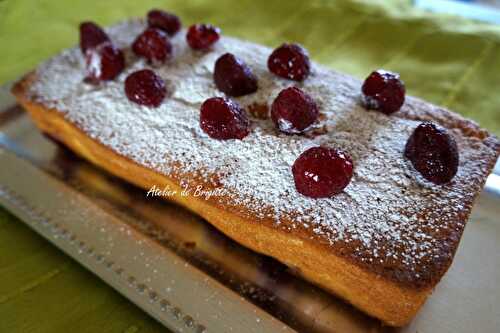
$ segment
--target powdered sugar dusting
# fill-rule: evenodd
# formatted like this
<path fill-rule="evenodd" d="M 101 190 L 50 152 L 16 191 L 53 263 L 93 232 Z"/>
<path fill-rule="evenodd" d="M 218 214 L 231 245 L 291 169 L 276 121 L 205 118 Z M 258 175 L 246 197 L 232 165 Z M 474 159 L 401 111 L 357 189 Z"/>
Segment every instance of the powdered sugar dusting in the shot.
<path fill-rule="evenodd" d="M 403 157 L 404 144 L 419 122 L 366 110 L 359 106 L 360 83 L 356 80 L 313 64 L 310 78 L 300 83 L 281 79 L 268 72 L 266 62 L 271 49 L 224 36 L 210 52 L 194 52 L 185 43 L 185 31 L 179 32 L 172 40 L 175 55 L 172 61 L 155 70 L 166 82 L 170 94 L 159 108 L 148 108 L 132 104 L 124 94 L 123 83 L 128 73 L 151 66 L 132 54 L 127 47 L 144 28 L 142 21 L 132 20 L 107 29 L 113 41 L 126 50 L 127 67 L 118 78 L 97 87 L 84 83 L 84 61 L 78 48 L 69 49 L 41 66 L 31 93 L 48 106 L 55 107 L 92 137 L 117 152 L 161 173 L 168 174 L 173 171 L 196 172 L 206 175 L 217 174 L 220 183 L 234 194 L 229 198 L 230 204 L 247 206 L 260 219 L 272 219 L 278 225 L 288 229 L 308 229 L 316 238 L 327 240 L 332 246 L 350 244 L 350 254 L 369 264 L 378 263 L 386 267 L 401 263 L 405 271 L 422 272 L 437 259 L 447 260 L 455 249 L 443 245 L 453 230 L 461 234 L 463 224 L 456 225 L 457 217 L 463 213 L 461 204 L 474 194 L 455 184 L 468 183 L 481 176 L 481 166 L 477 161 L 486 148 L 478 139 L 465 137 L 458 130 L 454 130 L 461 154 L 459 171 L 453 182 L 445 186 L 435 186 L 422 179 Z M 309 93 L 316 101 L 323 117 L 318 127 L 325 128 L 325 133 L 314 136 L 283 135 L 277 132 L 271 120 L 252 119 L 252 131 L 244 140 L 219 141 L 210 138 L 199 128 L 199 107 L 206 98 L 224 95 L 216 89 L 212 77 L 215 60 L 225 52 L 230 52 L 247 62 L 258 79 L 259 90 L 255 93 L 235 99 L 244 107 L 256 104 L 270 105 L 281 89 L 295 85 Z M 327 199 L 311 199 L 300 195 L 295 189 L 290 166 L 305 149 L 319 145 L 338 147 L 350 154 L 355 166 L 353 179 L 343 193 Z M 406 104 L 417 103 L 410 97 Z M 432 208 L 439 216 L 428 212 Z"/>

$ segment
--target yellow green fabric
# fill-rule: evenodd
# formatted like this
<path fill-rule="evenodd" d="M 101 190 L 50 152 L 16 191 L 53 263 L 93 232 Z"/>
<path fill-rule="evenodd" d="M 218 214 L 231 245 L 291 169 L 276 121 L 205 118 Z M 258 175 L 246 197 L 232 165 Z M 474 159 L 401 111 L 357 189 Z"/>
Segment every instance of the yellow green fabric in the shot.
<path fill-rule="evenodd" d="M 208 22 L 220 26 L 224 33 L 272 46 L 288 41 L 300 42 L 308 48 L 313 59 L 330 67 L 363 78 L 375 68 L 384 68 L 401 73 L 409 93 L 448 107 L 473 119 L 496 134 L 500 133 L 500 53 L 500 27 L 469 21 L 459 18 L 426 13 L 412 7 L 410 0 L 344 0 L 283 1 L 271 0 L 155 0 L 130 1 L 110 0 L 0 0 L 0 84 L 13 80 L 60 50 L 77 42 L 77 27 L 80 21 L 90 19 L 104 25 L 132 16 L 141 16 L 151 7 L 165 8 L 178 14 L 186 25 L 196 22 Z M 29 230 L 17 220 L 0 209 L 0 332 L 155 332 L 163 330 L 160 325 L 77 264 Z"/>

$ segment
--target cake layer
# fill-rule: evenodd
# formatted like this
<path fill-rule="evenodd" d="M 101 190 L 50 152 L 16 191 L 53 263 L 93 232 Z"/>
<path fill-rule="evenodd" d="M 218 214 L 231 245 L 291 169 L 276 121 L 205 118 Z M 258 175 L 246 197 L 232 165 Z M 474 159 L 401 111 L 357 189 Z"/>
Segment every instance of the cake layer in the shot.
<path fill-rule="evenodd" d="M 364 109 L 360 104 L 360 81 L 313 64 L 311 74 L 305 81 L 298 83 L 278 78 L 267 70 L 266 61 L 271 49 L 224 36 L 209 52 L 194 52 L 185 45 L 185 30 L 173 37 L 174 57 L 169 63 L 153 69 L 167 82 L 168 96 L 159 108 L 141 107 L 129 101 L 123 92 L 123 81 L 130 72 L 151 67 L 130 52 L 129 45 L 144 28 L 142 20 L 132 20 L 108 29 L 111 39 L 126 50 L 126 70 L 115 80 L 95 86 L 84 83 L 84 62 L 79 48 L 69 49 L 48 61 L 14 88 L 14 92 L 36 120 L 38 126 L 96 164 L 121 177 L 147 189 L 153 186 L 175 189 L 203 187 L 205 191 L 223 189 L 223 194 L 206 198 L 191 196 L 172 198 L 198 213 L 232 238 L 253 249 L 272 256 L 294 267 L 310 280 L 338 294 L 369 313 L 393 325 L 402 325 L 411 318 L 450 265 L 472 206 L 496 160 L 500 149 L 499 141 L 470 121 L 439 107 L 408 97 L 401 111 L 389 116 Z M 222 96 L 213 83 L 212 74 L 215 60 L 224 52 L 231 52 L 245 61 L 257 76 L 259 89 L 256 93 L 235 99 L 251 114 L 252 130 L 243 140 L 220 141 L 209 138 L 199 127 L 199 106 L 208 97 Z M 290 166 L 304 150 L 319 145 L 338 147 L 351 154 L 355 166 L 353 179 L 344 192 L 327 199 L 310 199 L 296 192 Z M 457 141 L 460 153 L 460 163 L 457 175 L 450 183 L 440 186 L 425 181 L 403 156 L 405 143 L 415 127 L 423 120 L 430 120 L 447 128 Z M 280 134 L 265 116 L 268 107 L 279 92 L 289 86 L 298 86 L 312 96 L 319 105 L 321 116 L 317 127 L 304 136 Z"/>

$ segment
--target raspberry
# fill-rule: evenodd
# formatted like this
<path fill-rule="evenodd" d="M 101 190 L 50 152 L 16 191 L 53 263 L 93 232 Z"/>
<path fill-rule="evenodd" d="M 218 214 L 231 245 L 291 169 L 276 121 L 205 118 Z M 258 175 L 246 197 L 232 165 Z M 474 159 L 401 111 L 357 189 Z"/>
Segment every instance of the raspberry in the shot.
<path fill-rule="evenodd" d="M 313 147 L 302 153 L 293 164 L 292 171 L 297 191 L 306 196 L 313 198 L 326 198 L 339 193 L 348 185 L 352 177 L 353 171 L 353 163 L 349 155 L 340 150 L 324 147 Z"/>
<path fill-rule="evenodd" d="M 267 65 L 269 70 L 276 75 L 288 79 L 298 81 L 302 81 L 310 74 L 310 60 L 307 51 L 301 46 L 297 44 L 288 44 L 283 44 L 272 52 L 268 59 Z"/>
<path fill-rule="evenodd" d="M 125 66 L 125 60 L 123 52 L 115 47 L 109 42 L 105 42 L 94 48 L 87 49 L 85 56 L 86 62 L 86 68 L 87 74 L 86 81 L 92 83 L 97 83 L 100 81 L 112 80 L 121 73 Z"/>
<path fill-rule="evenodd" d="M 362 89 L 362 97 L 363 103 L 367 109 L 372 109 L 380 111 L 386 114 L 390 114 L 399 110 L 404 103 L 405 99 L 405 85 L 400 79 L 399 74 L 390 72 L 383 70 L 378 70 L 371 73 L 371 74 L 364 82 Z"/>
<path fill-rule="evenodd" d="M 181 27 L 181 22 L 178 16 L 162 10 L 157 9 L 153 9 L 148 12 L 147 17 L 148 26 L 150 27 L 159 29 L 165 32 L 171 36 L 178 32 Z"/>
<path fill-rule="evenodd" d="M 226 53 L 217 59 L 214 70 L 214 81 L 218 89 L 230 96 L 240 96 L 252 93 L 257 90 L 257 80 L 250 68 L 241 60 L 230 53 Z"/>
<path fill-rule="evenodd" d="M 133 73 L 128 76 L 125 81 L 125 92 L 129 100 L 140 105 L 143 105 L 151 107 L 158 107 L 165 97 L 167 92 L 165 84 L 161 77 L 160 77 L 151 70 L 145 68 L 144 70 L 140 70 Z"/>
<path fill-rule="evenodd" d="M 149 63 L 155 64 L 159 64 L 165 62 L 170 56 L 172 52 L 172 46 L 168 39 L 166 33 L 161 30 L 154 28 L 148 28 L 136 38 L 132 45 L 132 49 L 135 54 L 143 57 L 147 59 Z"/>
<path fill-rule="evenodd" d="M 243 109 L 235 102 L 225 98 L 217 97 L 206 99 L 206 101 L 201 105 L 200 122 L 200 126 L 204 132 L 214 139 L 226 140 L 231 139 L 242 139 L 249 134 L 250 123 Z"/>
<path fill-rule="evenodd" d="M 111 42 L 108 36 L 103 30 L 103 29 L 96 24 L 92 22 L 88 21 L 89 22 L 82 22 L 79 27 L 80 33 L 80 47 L 83 54 L 85 54 L 88 49 L 91 49 L 105 42 Z"/>
<path fill-rule="evenodd" d="M 453 137 L 442 127 L 429 122 L 425 122 L 418 125 L 408 140 L 405 149 L 404 156 L 409 159 L 416 170 L 426 179 L 435 184 L 439 185 L 449 182 L 457 173 L 459 161 L 459 155 L 457 145 Z"/>
<path fill-rule="evenodd" d="M 220 29 L 214 26 L 207 24 L 197 24 L 190 26 L 186 35 L 187 41 L 191 48 L 198 50 L 207 49 L 220 39 Z"/>
<path fill-rule="evenodd" d="M 307 130 L 317 119 L 319 115 L 318 107 L 312 98 L 307 94 L 298 88 L 294 87 L 290 87 L 281 91 L 272 104 L 271 113 L 271 118 L 277 128 L 282 132 L 289 134 L 298 134 Z"/>

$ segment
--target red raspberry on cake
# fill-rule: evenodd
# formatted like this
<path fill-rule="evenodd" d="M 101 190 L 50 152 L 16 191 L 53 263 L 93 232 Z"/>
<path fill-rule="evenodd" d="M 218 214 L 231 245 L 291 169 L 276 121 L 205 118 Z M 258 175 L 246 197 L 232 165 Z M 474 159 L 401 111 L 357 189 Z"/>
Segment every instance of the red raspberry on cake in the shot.
<path fill-rule="evenodd" d="M 106 42 L 110 42 L 110 38 L 108 36 L 100 26 L 90 21 L 82 22 L 79 27 L 80 33 L 80 47 L 83 54 L 85 54 L 88 49 L 94 48 L 101 44 Z"/>
<path fill-rule="evenodd" d="M 219 90 L 230 96 L 240 96 L 249 94 L 255 92 L 258 88 L 257 83 L 257 79 L 248 65 L 240 59 L 230 53 L 226 53 L 217 59 L 214 69 L 214 82 Z"/>
<path fill-rule="evenodd" d="M 298 192 L 308 197 L 315 198 L 328 198 L 343 191 L 345 187 L 349 184 L 353 173 L 353 163 L 350 156 L 338 149 L 323 147 L 320 146 L 311 148 L 302 153 L 293 164 L 292 171 L 296 188 Z"/>
<path fill-rule="evenodd" d="M 441 126 L 429 122 L 425 122 L 417 126 L 417 127 L 409 138 L 406 145 L 404 155 L 409 159 L 416 170 L 427 180 L 435 184 L 444 184 L 452 180 L 458 170 L 459 158 L 458 147 L 453 137 Z"/>
<path fill-rule="evenodd" d="M 97 83 L 100 81 L 112 80 L 122 72 L 125 66 L 125 58 L 122 51 L 109 42 L 105 42 L 93 48 L 88 48 L 85 54 L 87 76 L 86 81 L 90 83 Z"/>
<path fill-rule="evenodd" d="M 197 50 L 202 50 L 207 49 L 219 40 L 220 36 L 220 30 L 219 28 L 209 24 L 196 24 L 189 27 L 186 37 L 188 43 L 191 48 Z"/>
<path fill-rule="evenodd" d="M 245 112 L 240 106 L 239 104 L 229 99 L 217 97 L 207 99 L 202 105 L 200 112 L 200 128 L 212 138 L 221 140 L 236 139 L 242 139 L 249 134 L 250 123 Z"/>
<path fill-rule="evenodd" d="M 286 43 L 283 44 L 272 52 L 268 59 L 267 65 L 269 70 L 276 75 L 288 79 L 298 81 L 303 81 L 310 74 L 310 60 L 307 52 L 303 47 L 298 44 L 290 44 Z"/>
<path fill-rule="evenodd" d="M 157 9 L 153 9 L 148 12 L 147 17 L 148 26 L 150 27 L 159 29 L 165 32 L 171 36 L 175 34 L 180 30 L 181 26 L 181 22 L 178 16 L 168 12 L 161 10 Z"/>
<path fill-rule="evenodd" d="M 379 70 L 372 72 L 368 78 L 364 82 L 362 89 L 362 99 L 364 106 L 368 109 L 373 109 L 388 114 L 394 113 L 400 109 L 404 103 L 405 99 L 405 85 L 401 80 L 399 74 L 379 69 Z"/>
<path fill-rule="evenodd" d="M 298 88 L 294 87 L 284 89 L 280 92 L 274 101 L 271 108 L 271 118 L 277 128 L 282 132 L 288 134 L 299 134 L 305 132 L 311 125 L 315 123 L 319 115 L 318 107 L 314 100 L 309 95 Z"/>
<path fill-rule="evenodd" d="M 125 93 L 129 100 L 137 104 L 152 107 L 158 107 L 165 97 L 167 92 L 165 83 L 161 77 L 151 70 L 147 69 L 140 70 L 133 73 L 128 76 L 125 81 Z"/>
<path fill-rule="evenodd" d="M 135 54 L 143 57 L 147 59 L 149 63 L 154 64 L 160 64 L 164 62 L 171 56 L 172 50 L 172 46 L 170 42 L 166 33 L 161 30 L 154 28 L 148 28 L 136 38 L 132 45 L 132 49 Z"/>

